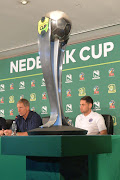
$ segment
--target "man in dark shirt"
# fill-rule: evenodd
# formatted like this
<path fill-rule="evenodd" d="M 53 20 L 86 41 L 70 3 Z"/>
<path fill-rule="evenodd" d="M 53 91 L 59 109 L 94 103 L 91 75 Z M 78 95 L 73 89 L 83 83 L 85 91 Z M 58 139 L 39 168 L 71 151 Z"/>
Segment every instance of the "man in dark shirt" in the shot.
<path fill-rule="evenodd" d="M 17 107 L 19 115 L 17 116 L 15 120 L 17 125 L 17 136 L 26 136 L 28 135 L 27 131 L 37 128 L 41 125 L 42 125 L 42 120 L 40 116 L 40 114 L 39 116 L 36 112 L 30 111 L 30 105 L 28 100 L 24 99 L 20 99 L 17 104 Z M 12 131 L 11 129 L 9 130 L 4 130 L 4 134 L 8 136 L 11 136 L 12 135 Z"/>

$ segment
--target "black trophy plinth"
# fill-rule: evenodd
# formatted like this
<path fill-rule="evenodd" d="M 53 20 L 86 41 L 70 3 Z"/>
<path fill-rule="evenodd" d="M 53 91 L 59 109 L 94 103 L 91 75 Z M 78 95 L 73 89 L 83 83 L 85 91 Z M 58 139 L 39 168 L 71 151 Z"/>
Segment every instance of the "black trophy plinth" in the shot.
<path fill-rule="evenodd" d="M 64 125 L 60 126 L 52 126 L 48 128 L 49 127 L 39 128 L 41 127 L 28 131 L 28 135 L 86 135 L 87 133 L 87 131 L 83 129 L 72 127 L 74 126 L 67 126 Z"/>

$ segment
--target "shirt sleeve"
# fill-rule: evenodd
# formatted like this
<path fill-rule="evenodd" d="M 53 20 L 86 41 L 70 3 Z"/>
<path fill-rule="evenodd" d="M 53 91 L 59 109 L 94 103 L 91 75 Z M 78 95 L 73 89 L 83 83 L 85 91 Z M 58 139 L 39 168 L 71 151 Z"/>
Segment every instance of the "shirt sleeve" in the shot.
<path fill-rule="evenodd" d="M 39 116 L 36 112 L 32 117 L 33 120 L 32 123 L 33 121 L 31 129 L 37 128 L 42 125 L 42 120 L 40 116 L 40 114 Z"/>
<path fill-rule="evenodd" d="M 99 117 L 97 121 L 97 125 L 99 130 L 99 132 L 103 130 L 106 130 L 107 129 L 105 123 L 105 121 L 102 115 L 100 114 L 99 113 Z"/>

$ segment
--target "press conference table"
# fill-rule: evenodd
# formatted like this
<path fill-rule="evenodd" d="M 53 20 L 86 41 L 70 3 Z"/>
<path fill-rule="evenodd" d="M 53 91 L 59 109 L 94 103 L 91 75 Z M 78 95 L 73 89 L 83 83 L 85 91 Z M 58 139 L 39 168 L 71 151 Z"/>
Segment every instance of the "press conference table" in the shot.
<path fill-rule="evenodd" d="M 10 179 L 15 180 L 40 180 L 38 179 L 47 180 L 64 180 L 62 179 L 69 180 L 75 180 L 79 179 L 84 180 L 114 180 L 110 177 L 116 176 L 116 180 L 119 180 L 120 178 L 117 179 L 119 165 L 120 153 L 120 136 L 115 135 L 113 136 L 108 135 L 102 136 L 97 136 L 65 135 L 41 135 L 39 136 L 26 136 L 20 137 L 16 136 L 10 137 L 5 136 L 0 138 L 0 175 L 1 179 L 6 180 Z M 88 173 L 87 170 L 87 158 L 88 160 Z M 114 171 L 115 171 L 116 169 L 116 175 Z"/>

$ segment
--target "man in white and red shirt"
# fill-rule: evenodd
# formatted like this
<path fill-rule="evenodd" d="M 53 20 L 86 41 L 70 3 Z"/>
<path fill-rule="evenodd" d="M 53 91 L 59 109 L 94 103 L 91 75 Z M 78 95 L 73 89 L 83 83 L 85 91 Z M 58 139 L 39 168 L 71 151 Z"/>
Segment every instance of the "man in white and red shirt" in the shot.
<path fill-rule="evenodd" d="M 82 114 L 81 114 L 76 117 L 75 126 L 75 127 L 87 130 L 88 131 L 87 135 L 95 135 L 100 134 L 98 135 L 103 135 L 107 134 L 107 130 L 104 119 L 102 115 L 92 111 L 93 101 L 93 99 L 89 96 L 85 96 L 81 98 L 80 103 L 80 110 Z"/>

